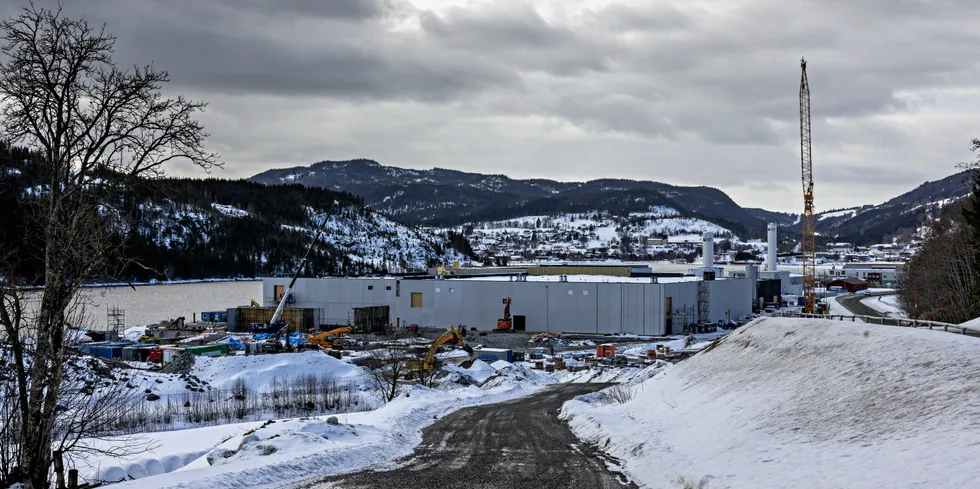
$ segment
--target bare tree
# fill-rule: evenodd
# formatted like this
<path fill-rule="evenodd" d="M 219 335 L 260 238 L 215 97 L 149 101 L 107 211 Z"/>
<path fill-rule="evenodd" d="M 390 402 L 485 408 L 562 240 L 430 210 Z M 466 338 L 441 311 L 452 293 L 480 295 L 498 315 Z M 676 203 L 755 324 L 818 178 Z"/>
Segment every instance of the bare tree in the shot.
<path fill-rule="evenodd" d="M 27 489 L 47 487 L 52 459 L 52 444 L 65 375 L 65 332 L 71 306 L 83 282 L 108 275 L 117 240 L 110 239 L 113 232 L 98 212 L 106 191 L 102 179 L 110 179 L 122 186 L 133 185 L 140 177 L 161 175 L 164 163 L 179 158 L 208 169 L 218 165 L 217 155 L 204 151 L 205 131 L 194 118 L 206 105 L 180 97 L 166 98 L 159 92 L 170 76 L 150 65 L 122 70 L 111 59 L 116 39 L 102 28 L 94 28 L 85 21 L 67 18 L 60 11 L 28 6 L 17 16 L 0 22 L 3 60 L 0 64 L 0 122 L 8 142 L 38 149 L 40 158 L 31 164 L 44 181 L 35 206 L 43 239 L 39 247 L 45 265 L 37 315 L 6 334 L 15 358 L 14 373 L 21 416 L 20 442 L 23 446 L 20 461 Z M 29 341 L 35 346 L 28 362 L 24 363 L 25 350 L 17 345 Z"/>
<path fill-rule="evenodd" d="M 970 162 L 959 164 L 960 169 L 968 170 L 972 191 L 963 202 L 961 212 L 940 219 L 929 227 L 926 239 L 903 273 L 903 288 L 899 297 L 904 309 L 917 318 L 954 323 L 960 323 L 980 316 L 980 157 Z M 980 139 L 973 139 L 971 146 L 971 151 L 980 152 Z"/>
<path fill-rule="evenodd" d="M 389 402 L 397 397 L 400 383 L 409 373 L 408 362 L 403 352 L 397 349 L 389 347 L 375 350 L 369 364 L 371 381 L 385 403 Z"/>
<path fill-rule="evenodd" d="M 954 323 L 960 323 L 980 316 L 980 303 L 974 300 L 971 294 L 980 284 L 980 277 L 976 272 L 976 255 L 971 242 L 969 228 L 959 215 L 951 219 L 943 218 L 931 226 L 928 236 L 903 273 L 900 301 L 904 310 L 920 319 Z"/>
<path fill-rule="evenodd" d="M 425 361 L 428 356 L 428 345 L 424 347 L 420 346 L 415 346 L 409 350 L 409 360 L 406 374 L 414 377 L 418 384 L 428 387 L 432 387 L 435 383 L 436 377 L 439 372 L 439 368 L 425 368 Z"/>

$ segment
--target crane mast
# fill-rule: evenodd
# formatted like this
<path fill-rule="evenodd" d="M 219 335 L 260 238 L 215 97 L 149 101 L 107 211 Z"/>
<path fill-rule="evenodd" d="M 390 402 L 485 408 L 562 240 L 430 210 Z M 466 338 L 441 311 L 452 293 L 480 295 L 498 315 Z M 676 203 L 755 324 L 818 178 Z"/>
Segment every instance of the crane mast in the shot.
<path fill-rule="evenodd" d="M 802 178 L 804 201 L 804 210 L 802 218 L 802 238 L 801 245 L 803 268 L 803 279 L 804 313 L 815 313 L 816 301 L 816 268 L 815 227 L 813 193 L 813 185 L 811 150 L 810 95 L 806 71 L 806 61 L 801 58 L 800 113 L 801 154 Z"/>

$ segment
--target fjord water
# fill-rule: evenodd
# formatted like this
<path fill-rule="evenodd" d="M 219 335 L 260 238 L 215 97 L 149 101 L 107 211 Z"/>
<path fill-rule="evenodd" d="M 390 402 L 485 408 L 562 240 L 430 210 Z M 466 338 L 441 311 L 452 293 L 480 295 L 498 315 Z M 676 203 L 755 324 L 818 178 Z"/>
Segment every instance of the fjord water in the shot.
<path fill-rule="evenodd" d="M 191 322 L 195 313 L 200 321 L 202 311 L 217 311 L 241 305 L 248 305 L 252 299 L 263 302 L 261 281 L 236 281 L 234 282 L 214 282 L 125 286 L 87 287 L 82 291 L 88 303 L 87 309 L 92 329 L 105 330 L 107 323 L 107 311 L 111 308 L 121 309 L 124 313 L 126 327 L 155 324 L 162 320 L 173 319 L 183 316 L 187 322 Z"/>

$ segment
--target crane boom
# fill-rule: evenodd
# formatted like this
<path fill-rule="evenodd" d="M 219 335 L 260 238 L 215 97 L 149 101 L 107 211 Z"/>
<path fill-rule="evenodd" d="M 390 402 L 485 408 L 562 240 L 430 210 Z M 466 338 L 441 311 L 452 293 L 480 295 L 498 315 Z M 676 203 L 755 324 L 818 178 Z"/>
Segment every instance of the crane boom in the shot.
<path fill-rule="evenodd" d="M 810 107 L 810 94 L 806 71 L 806 61 L 801 58 L 800 111 L 801 157 L 804 210 L 802 218 L 802 236 L 801 247 L 803 267 L 803 279 L 804 313 L 815 313 L 816 291 L 816 270 L 815 227 L 813 193 L 814 185 L 812 171 Z"/>
<path fill-rule="evenodd" d="M 299 265 L 296 269 L 292 278 L 285 290 L 276 310 L 273 314 L 269 322 L 270 325 L 275 325 L 284 309 L 292 289 L 295 284 L 313 249 L 318 242 L 326 227 L 332 211 L 340 204 L 335 200 L 328 211 L 323 220 L 313 241 L 312 241 Z M 290 346 L 289 333 L 286 331 L 286 340 L 287 350 Z M 288 330 L 288 325 L 283 325 L 280 329 L 278 334 L 282 334 L 284 330 Z"/>

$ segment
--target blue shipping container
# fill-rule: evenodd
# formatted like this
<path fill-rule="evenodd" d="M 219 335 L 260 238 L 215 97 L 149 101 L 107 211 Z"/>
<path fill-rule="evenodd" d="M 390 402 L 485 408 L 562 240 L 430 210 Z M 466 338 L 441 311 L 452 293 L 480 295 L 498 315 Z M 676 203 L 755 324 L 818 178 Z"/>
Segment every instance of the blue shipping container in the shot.
<path fill-rule="evenodd" d="M 227 315 L 227 311 L 207 311 L 201 313 L 201 317 L 203 322 L 218 322 L 223 323 L 227 322 L 228 317 Z"/>

